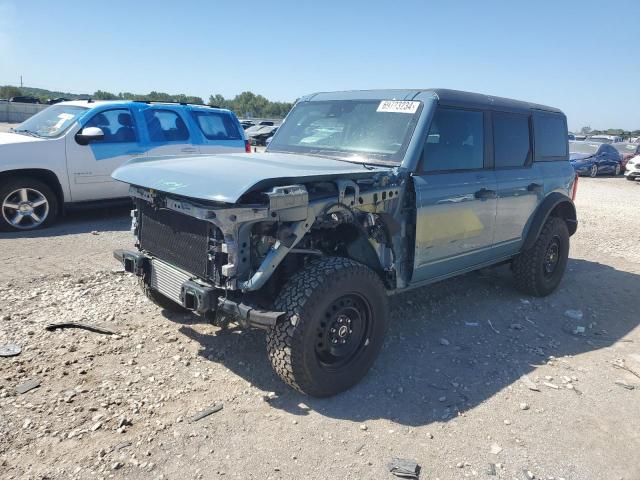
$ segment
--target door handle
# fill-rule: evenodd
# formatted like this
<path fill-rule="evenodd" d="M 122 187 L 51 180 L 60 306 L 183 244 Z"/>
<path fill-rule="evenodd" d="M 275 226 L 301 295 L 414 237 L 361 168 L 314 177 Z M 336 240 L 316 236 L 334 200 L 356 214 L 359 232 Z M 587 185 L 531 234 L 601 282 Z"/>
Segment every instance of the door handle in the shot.
<path fill-rule="evenodd" d="M 480 200 L 493 199 L 497 197 L 496 191 L 487 189 L 485 188 L 481 188 L 481 189 L 475 192 L 474 195 L 475 198 Z"/>
<path fill-rule="evenodd" d="M 532 183 L 527 186 L 527 190 L 531 192 L 535 192 L 538 193 L 542 191 L 542 185 L 537 183 Z"/>

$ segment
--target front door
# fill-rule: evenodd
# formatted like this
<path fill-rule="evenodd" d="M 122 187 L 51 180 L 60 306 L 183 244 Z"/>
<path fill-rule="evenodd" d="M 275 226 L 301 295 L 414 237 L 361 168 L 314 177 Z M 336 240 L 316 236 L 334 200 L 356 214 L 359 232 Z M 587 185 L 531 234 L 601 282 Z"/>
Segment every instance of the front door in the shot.
<path fill-rule="evenodd" d="M 484 263 L 492 258 L 491 248 L 495 229 L 497 187 L 494 173 L 485 153 L 485 113 L 480 111 L 438 107 L 434 116 L 426 142 L 419 172 L 413 176 L 417 204 L 415 250 L 413 282 L 432 280 Z"/>
<path fill-rule="evenodd" d="M 128 108 L 116 108 L 95 113 L 81 128 L 98 127 L 104 132 L 104 139 L 85 145 L 81 145 L 76 142 L 74 132 L 66 136 L 66 153 L 71 197 L 73 202 L 86 201 L 125 197 L 128 195 L 128 185 L 111 178 L 111 173 L 122 164 L 134 157 L 144 155 L 144 151 L 140 141 L 139 131 L 135 123 L 134 118 Z"/>

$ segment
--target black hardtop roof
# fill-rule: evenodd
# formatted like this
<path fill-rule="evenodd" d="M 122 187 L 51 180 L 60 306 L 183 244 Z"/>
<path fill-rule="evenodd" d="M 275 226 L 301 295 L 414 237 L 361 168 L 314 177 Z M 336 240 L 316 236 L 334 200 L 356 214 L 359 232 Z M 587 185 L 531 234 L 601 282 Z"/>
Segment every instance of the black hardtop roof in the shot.
<path fill-rule="evenodd" d="M 358 90 L 327 92 L 320 92 L 302 97 L 301 101 L 353 100 L 412 100 L 431 95 L 438 99 L 440 104 L 453 106 L 470 107 L 499 110 L 526 112 L 533 110 L 562 114 L 563 112 L 556 108 L 524 101 L 516 100 L 484 94 L 448 89 L 433 88 L 431 89 L 390 89 L 368 90 Z"/>
<path fill-rule="evenodd" d="M 455 90 L 447 89 L 436 89 L 428 89 L 424 92 L 432 91 L 436 96 L 441 104 L 477 106 L 484 108 L 489 107 L 493 109 L 516 110 L 539 110 L 549 112 L 563 114 L 561 110 L 556 108 L 529 102 L 483 94 Z"/>

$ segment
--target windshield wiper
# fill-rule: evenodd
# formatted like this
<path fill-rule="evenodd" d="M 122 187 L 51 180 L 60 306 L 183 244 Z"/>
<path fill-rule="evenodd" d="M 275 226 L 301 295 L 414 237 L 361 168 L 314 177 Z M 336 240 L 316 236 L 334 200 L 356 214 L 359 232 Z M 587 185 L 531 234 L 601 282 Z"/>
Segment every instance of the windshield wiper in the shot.
<path fill-rule="evenodd" d="M 25 129 L 13 129 L 13 128 L 9 131 L 16 133 L 23 134 L 34 137 L 39 137 L 41 136 L 32 131 Z"/>

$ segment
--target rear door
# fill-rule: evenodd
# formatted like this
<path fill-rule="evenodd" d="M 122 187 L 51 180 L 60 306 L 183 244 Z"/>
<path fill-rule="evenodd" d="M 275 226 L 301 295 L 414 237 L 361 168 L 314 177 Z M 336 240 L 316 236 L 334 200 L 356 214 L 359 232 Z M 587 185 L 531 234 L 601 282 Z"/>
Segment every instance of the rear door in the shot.
<path fill-rule="evenodd" d="M 495 226 L 497 190 L 495 176 L 487 152 L 486 124 L 490 116 L 482 111 L 438 106 L 426 140 L 419 170 L 414 176 L 417 207 L 415 250 L 413 282 L 431 280 L 463 270 L 490 260 Z"/>
<path fill-rule="evenodd" d="M 245 145 L 243 131 L 238 121 L 230 113 L 201 108 L 192 108 L 190 112 L 193 125 L 202 138 L 198 143 L 199 152 L 203 154 L 236 152 L 245 150 Z"/>
<path fill-rule="evenodd" d="M 75 132 L 66 136 L 66 154 L 71 196 L 73 202 L 95 200 L 124 197 L 128 196 L 128 185 L 111 178 L 111 173 L 122 164 L 132 158 L 144 155 L 144 149 L 141 143 L 139 129 L 129 108 L 125 107 L 118 107 L 94 113 L 82 127 L 98 127 L 104 132 L 103 140 L 93 142 L 88 145 L 80 145 L 75 141 Z"/>
<path fill-rule="evenodd" d="M 177 155 L 193 155 L 199 153 L 198 147 L 194 144 L 193 136 L 188 127 L 188 119 L 182 116 L 187 113 L 185 109 L 174 109 L 163 106 L 159 107 L 154 106 L 144 109 L 143 115 L 148 138 L 148 156 Z"/>
<path fill-rule="evenodd" d="M 533 163 L 532 119 L 530 114 L 492 112 L 494 166 L 497 184 L 497 216 L 494 243 L 496 253 L 507 255 L 518 252 L 524 239 L 525 226 L 544 197 L 543 184 L 543 177 L 539 164 Z"/>

